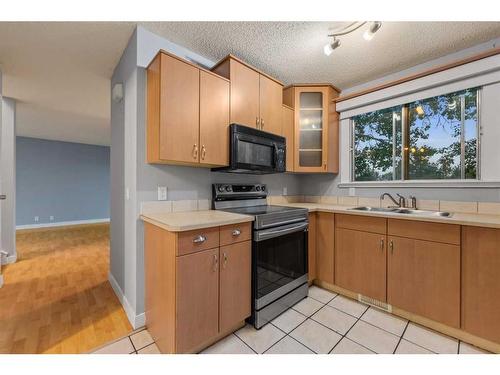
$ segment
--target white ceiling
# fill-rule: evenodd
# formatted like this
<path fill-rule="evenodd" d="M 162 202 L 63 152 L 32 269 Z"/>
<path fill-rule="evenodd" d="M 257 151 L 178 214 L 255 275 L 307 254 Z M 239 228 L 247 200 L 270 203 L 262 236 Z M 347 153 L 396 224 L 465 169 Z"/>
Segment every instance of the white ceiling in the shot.
<path fill-rule="evenodd" d="M 341 88 L 347 88 L 418 64 L 500 36 L 500 22 L 386 22 L 370 43 L 362 38 L 363 29 L 342 38 L 342 46 L 328 57 L 322 53 L 329 29 L 344 25 L 338 22 L 154 22 L 140 24 L 149 30 L 215 61 L 231 52 L 286 83 L 299 82 L 331 82 Z M 109 144 L 110 136 L 110 77 L 136 24 L 120 22 L 54 23 L 0 23 L 0 65 L 3 72 L 3 93 L 18 100 L 17 120 L 18 134 L 28 136 L 95 144 Z"/>

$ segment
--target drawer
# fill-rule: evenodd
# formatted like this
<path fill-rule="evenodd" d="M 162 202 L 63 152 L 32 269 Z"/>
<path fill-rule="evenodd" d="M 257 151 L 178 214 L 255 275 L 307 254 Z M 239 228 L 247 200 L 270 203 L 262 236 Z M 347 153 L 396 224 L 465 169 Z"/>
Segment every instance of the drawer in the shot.
<path fill-rule="evenodd" d="M 219 227 L 214 227 L 210 228 L 206 228 L 202 229 L 183 232 L 178 232 L 177 251 L 177 255 L 179 256 L 188 254 L 208 249 L 219 247 Z"/>
<path fill-rule="evenodd" d="M 220 246 L 230 245 L 231 244 L 249 240 L 251 239 L 251 222 L 235 224 L 220 227 Z"/>
<path fill-rule="evenodd" d="M 456 245 L 460 245 L 460 225 L 429 222 L 416 221 L 392 219 L 388 219 L 388 234 L 394 236 L 423 240 L 431 241 Z"/>
<path fill-rule="evenodd" d="M 354 215 L 346 214 L 335 214 L 335 223 L 336 227 L 341 228 L 361 231 L 382 234 L 386 234 L 386 225 L 387 219 L 367 216 Z"/>

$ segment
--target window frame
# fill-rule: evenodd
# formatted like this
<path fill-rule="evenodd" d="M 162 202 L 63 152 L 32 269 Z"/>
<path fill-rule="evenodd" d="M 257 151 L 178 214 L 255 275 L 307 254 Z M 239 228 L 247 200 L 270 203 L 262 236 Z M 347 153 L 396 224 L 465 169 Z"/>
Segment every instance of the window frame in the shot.
<path fill-rule="evenodd" d="M 460 162 L 461 175 L 459 179 L 408 179 L 409 161 L 408 153 L 409 137 L 408 138 L 410 125 L 408 119 L 408 112 L 409 106 L 412 102 L 401 104 L 401 145 L 398 146 L 395 141 L 395 124 L 393 124 L 393 147 L 392 162 L 393 168 L 392 172 L 393 176 L 393 180 L 384 181 L 380 180 L 364 181 L 355 180 L 355 122 L 354 117 L 349 118 L 349 135 L 350 177 L 349 179 L 350 183 L 363 184 L 376 184 L 401 182 L 408 183 L 422 183 L 429 182 L 434 183 L 459 182 L 480 182 L 481 180 L 481 115 L 481 97 L 482 87 L 474 87 L 456 91 L 457 92 L 464 91 L 471 89 L 476 89 L 477 124 L 476 129 L 476 178 L 465 179 L 465 139 L 464 135 L 465 121 L 465 96 L 461 95 L 461 124 L 460 141 L 461 145 Z M 401 147 L 401 178 L 395 180 L 397 160 L 395 156 L 397 147 Z M 452 92 L 440 94 L 436 96 L 450 95 L 456 92 Z M 379 111 L 384 110 L 384 108 L 376 110 Z"/>

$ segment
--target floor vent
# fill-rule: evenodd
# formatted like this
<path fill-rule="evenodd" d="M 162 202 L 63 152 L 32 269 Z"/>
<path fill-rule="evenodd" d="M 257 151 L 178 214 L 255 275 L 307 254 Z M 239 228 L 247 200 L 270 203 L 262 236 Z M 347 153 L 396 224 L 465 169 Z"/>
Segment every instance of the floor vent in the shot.
<path fill-rule="evenodd" d="M 392 313 L 392 307 L 391 305 L 369 297 L 359 294 L 358 295 L 358 301 L 369 305 L 385 311 L 391 313 Z"/>

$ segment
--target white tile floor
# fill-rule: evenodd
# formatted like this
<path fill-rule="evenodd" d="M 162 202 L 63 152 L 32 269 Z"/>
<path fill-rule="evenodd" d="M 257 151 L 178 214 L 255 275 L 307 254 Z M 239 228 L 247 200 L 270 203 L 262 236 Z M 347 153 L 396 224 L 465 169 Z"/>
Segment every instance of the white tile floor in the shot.
<path fill-rule="evenodd" d="M 313 285 L 309 290 L 309 297 L 303 300 L 259 330 L 247 325 L 204 350 L 201 354 L 253 354 L 257 353 L 274 354 L 372 354 L 376 353 L 417 354 L 447 353 L 460 354 L 482 354 L 487 352 L 468 344 L 374 308 L 317 287 Z M 138 330 L 129 336 L 102 348 L 94 353 L 112 353 L 151 354 L 159 352 L 147 330 Z"/>

